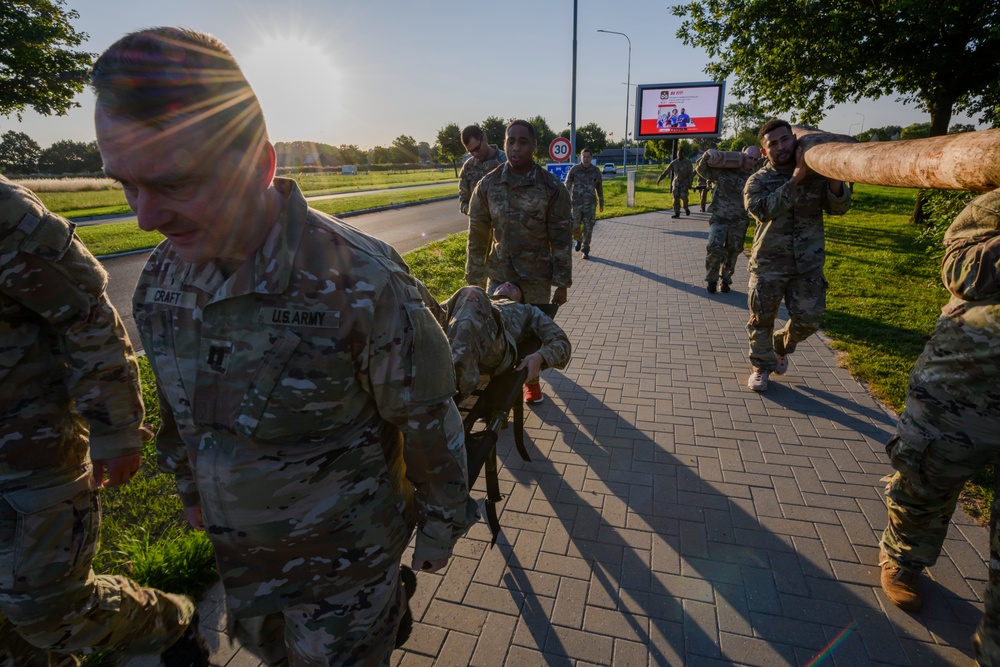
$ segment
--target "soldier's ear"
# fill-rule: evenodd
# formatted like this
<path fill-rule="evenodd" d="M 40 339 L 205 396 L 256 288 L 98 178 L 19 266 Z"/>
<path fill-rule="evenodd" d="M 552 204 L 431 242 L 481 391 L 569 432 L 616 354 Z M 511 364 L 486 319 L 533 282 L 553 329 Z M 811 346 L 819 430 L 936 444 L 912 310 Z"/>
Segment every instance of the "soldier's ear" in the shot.
<path fill-rule="evenodd" d="M 257 162 L 256 169 L 260 176 L 260 185 L 265 189 L 269 187 L 276 173 L 276 152 L 272 144 L 268 140 L 260 153 Z"/>

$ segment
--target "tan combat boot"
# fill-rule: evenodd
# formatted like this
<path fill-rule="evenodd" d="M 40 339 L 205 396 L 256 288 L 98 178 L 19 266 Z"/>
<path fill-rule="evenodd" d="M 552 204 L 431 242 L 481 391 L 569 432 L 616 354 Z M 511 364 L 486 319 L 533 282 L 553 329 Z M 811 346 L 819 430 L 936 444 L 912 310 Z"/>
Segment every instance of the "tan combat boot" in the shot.
<path fill-rule="evenodd" d="M 921 611 L 922 603 L 922 597 L 919 581 L 919 572 L 900 568 L 895 562 L 889 560 L 881 565 L 881 587 L 891 602 L 903 610 L 913 612 Z"/>

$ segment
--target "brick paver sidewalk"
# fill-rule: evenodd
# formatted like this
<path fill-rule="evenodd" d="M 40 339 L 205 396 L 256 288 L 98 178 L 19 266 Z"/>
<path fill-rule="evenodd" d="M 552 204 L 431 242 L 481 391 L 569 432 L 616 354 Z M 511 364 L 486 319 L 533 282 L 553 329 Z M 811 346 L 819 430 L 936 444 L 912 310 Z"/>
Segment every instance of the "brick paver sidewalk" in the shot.
<path fill-rule="evenodd" d="M 461 544 L 444 575 L 421 574 L 412 609 L 418 622 L 405 651 L 394 653 L 393 665 L 867 665 L 970 665 L 970 638 L 981 614 L 989 536 L 958 510 L 941 558 L 925 579 L 925 612 L 911 616 L 888 604 L 878 585 L 878 539 L 886 520 L 879 479 L 891 471 L 883 447 L 895 423 L 837 363 L 835 354 L 818 335 L 799 347 L 785 376 L 773 377 L 770 391 L 759 395 L 746 388 L 746 260 L 742 257 L 732 293 L 708 295 L 702 282 L 708 214 L 674 220 L 665 212 L 598 222 L 590 261 L 576 255 L 570 301 L 557 315 L 575 346 L 570 369 L 543 373 L 546 402 L 530 408 L 528 435 L 532 463 L 520 461 L 508 432 L 500 441 L 505 501 L 500 520 L 504 531 L 496 548 L 490 549 L 488 528 L 480 523 Z M 256 666 L 257 661 L 213 635 L 219 664 Z M 205 607 L 209 620 L 219 625 L 218 601 Z"/>

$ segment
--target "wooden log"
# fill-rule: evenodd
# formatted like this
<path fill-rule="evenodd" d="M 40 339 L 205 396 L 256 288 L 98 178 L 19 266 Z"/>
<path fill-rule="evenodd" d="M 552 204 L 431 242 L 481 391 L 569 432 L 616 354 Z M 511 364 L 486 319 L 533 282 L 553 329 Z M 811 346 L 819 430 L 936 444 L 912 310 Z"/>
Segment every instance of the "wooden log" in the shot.
<path fill-rule="evenodd" d="M 826 177 L 838 180 L 876 185 L 976 191 L 987 191 L 1000 188 L 1000 129 L 988 130 L 912 140 L 885 142 L 858 142 L 849 137 L 822 132 L 811 128 L 793 126 L 793 132 L 801 143 L 806 146 L 805 160 L 810 169 Z"/>

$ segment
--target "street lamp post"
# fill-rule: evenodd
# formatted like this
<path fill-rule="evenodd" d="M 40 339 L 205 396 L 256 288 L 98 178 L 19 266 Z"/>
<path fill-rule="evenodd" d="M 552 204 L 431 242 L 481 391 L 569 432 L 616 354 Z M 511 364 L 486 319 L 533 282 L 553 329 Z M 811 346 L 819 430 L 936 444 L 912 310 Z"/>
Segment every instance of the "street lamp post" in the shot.
<path fill-rule="evenodd" d="M 628 127 L 629 105 L 631 96 L 630 75 L 631 49 L 631 42 L 629 37 L 625 33 L 598 29 L 597 32 L 611 34 L 616 34 L 625 37 L 628 43 L 628 61 L 626 91 L 626 114 L 625 131 L 623 135 L 623 173 L 627 178 L 627 172 L 628 162 L 627 158 L 628 136 Z"/>
<path fill-rule="evenodd" d="M 862 117 L 860 133 L 864 131 L 865 120 L 865 116 L 864 114 L 860 112 L 856 112 L 856 115 L 858 115 Z"/>

